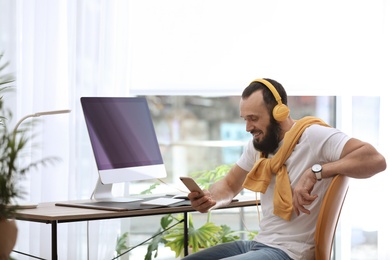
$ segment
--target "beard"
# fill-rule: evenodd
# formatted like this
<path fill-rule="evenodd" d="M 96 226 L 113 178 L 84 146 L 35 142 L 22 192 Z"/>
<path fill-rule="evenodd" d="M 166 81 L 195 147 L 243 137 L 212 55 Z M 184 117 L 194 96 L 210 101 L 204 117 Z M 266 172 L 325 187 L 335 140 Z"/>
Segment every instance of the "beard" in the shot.
<path fill-rule="evenodd" d="M 266 154 L 272 153 L 278 148 L 281 129 L 279 123 L 276 121 L 271 119 L 270 123 L 267 127 L 267 133 L 262 140 L 253 139 L 253 144 L 255 149 Z"/>

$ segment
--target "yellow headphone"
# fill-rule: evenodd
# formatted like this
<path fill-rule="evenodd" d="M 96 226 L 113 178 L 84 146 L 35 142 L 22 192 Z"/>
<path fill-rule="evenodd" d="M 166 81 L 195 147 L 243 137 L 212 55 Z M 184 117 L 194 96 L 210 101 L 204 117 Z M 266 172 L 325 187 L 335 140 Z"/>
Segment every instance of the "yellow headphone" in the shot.
<path fill-rule="evenodd" d="M 290 111 L 287 105 L 283 104 L 280 96 L 278 92 L 274 86 L 268 81 L 264 79 L 257 79 L 253 81 L 252 82 L 258 82 L 264 84 L 272 93 L 274 97 L 277 102 L 277 104 L 273 109 L 273 118 L 277 121 L 284 121 L 289 116 L 290 112 Z"/>

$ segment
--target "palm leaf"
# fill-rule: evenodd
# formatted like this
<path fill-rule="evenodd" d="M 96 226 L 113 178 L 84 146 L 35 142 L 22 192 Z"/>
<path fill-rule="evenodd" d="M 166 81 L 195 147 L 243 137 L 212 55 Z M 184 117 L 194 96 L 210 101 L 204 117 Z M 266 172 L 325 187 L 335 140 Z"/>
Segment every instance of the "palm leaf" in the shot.
<path fill-rule="evenodd" d="M 193 223 L 192 216 L 190 213 L 188 216 L 188 245 L 192 248 L 193 252 L 197 252 L 201 248 L 205 248 L 209 247 L 218 243 L 218 234 L 221 229 L 220 227 L 211 222 L 207 222 L 198 229 L 196 229 Z M 166 246 L 176 253 L 176 257 L 179 257 L 183 253 L 184 249 L 184 225 L 177 225 L 175 229 L 168 234 L 163 237 L 167 240 Z M 179 219 L 184 218 L 180 214 Z"/>

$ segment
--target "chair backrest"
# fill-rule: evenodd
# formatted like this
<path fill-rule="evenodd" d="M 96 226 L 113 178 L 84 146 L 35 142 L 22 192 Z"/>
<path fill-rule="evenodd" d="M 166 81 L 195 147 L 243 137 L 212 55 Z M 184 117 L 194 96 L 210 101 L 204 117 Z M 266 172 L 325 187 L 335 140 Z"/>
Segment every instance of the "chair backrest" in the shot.
<path fill-rule="evenodd" d="M 331 257 L 332 248 L 336 229 L 339 218 L 343 205 L 349 186 L 349 177 L 342 175 L 336 175 L 333 179 L 324 197 L 319 214 L 317 221 L 316 227 L 315 238 L 315 254 L 316 260 L 329 260 Z"/>

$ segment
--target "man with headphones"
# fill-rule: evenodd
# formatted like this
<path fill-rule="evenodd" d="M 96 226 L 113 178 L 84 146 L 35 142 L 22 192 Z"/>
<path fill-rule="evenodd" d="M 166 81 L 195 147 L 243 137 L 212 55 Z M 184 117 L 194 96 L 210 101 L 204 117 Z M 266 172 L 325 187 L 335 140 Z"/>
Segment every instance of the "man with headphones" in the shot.
<path fill-rule="evenodd" d="M 253 139 L 248 144 L 240 158 L 225 177 L 213 185 L 201 195 L 197 192 L 191 192 L 188 196 L 194 209 L 204 213 L 212 209 L 226 205 L 244 188 L 260 192 L 261 205 L 263 214 L 260 220 L 260 229 L 258 235 L 251 241 L 237 241 L 218 245 L 187 256 L 185 260 L 230 259 L 248 260 L 269 259 L 314 259 L 314 235 L 316 222 L 323 197 L 333 177 L 338 174 L 343 174 L 353 178 L 368 178 L 386 169 L 386 159 L 371 145 L 354 138 L 350 138 L 344 133 L 329 126 L 320 119 L 313 117 L 307 117 L 297 120 L 292 119 L 287 104 L 287 95 L 282 85 L 273 79 L 256 79 L 243 91 L 240 104 L 240 115 L 246 122 L 246 131 L 252 133 Z"/>

